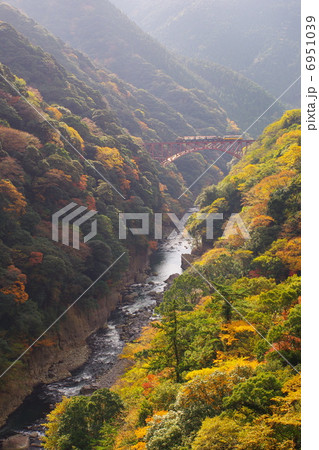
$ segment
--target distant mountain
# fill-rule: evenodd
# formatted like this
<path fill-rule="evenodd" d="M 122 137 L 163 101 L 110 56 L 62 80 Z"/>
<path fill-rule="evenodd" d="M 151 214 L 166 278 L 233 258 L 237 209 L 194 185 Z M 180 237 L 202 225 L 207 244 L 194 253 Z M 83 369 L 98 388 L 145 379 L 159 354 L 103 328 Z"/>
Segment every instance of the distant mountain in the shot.
<path fill-rule="evenodd" d="M 116 78 L 113 82 L 109 81 L 102 83 L 99 90 L 93 88 L 66 71 L 50 54 L 46 53 L 39 47 L 34 46 L 21 34 L 16 31 L 11 25 L 0 21 L 0 39 L 3 44 L 0 48 L 0 63 L 4 63 L 17 75 L 25 80 L 29 86 L 41 92 L 41 98 L 55 109 L 57 104 L 67 118 L 63 119 L 92 145 L 108 145 L 120 149 L 128 147 L 137 151 L 142 141 L 134 137 L 140 136 L 144 139 L 176 138 L 176 134 L 162 123 L 151 116 L 145 119 L 144 105 L 139 103 L 140 110 L 130 110 L 130 106 L 136 106 L 137 102 L 130 91 L 119 90 L 118 85 L 125 84 Z M 163 176 L 162 183 L 175 198 L 184 181 L 188 185 L 204 172 L 206 167 L 214 162 L 221 153 L 208 151 L 203 153 L 184 157 L 185 161 L 178 170 L 173 166 L 168 171 L 156 163 L 157 168 Z M 202 187 L 218 181 L 222 175 L 228 171 L 227 164 L 231 158 L 225 154 L 218 162 L 218 167 L 214 167 L 199 180 L 194 189 L 195 194 L 199 193 Z M 140 96 L 141 102 L 151 98 L 150 107 L 158 106 L 160 115 L 169 111 L 167 119 L 171 125 L 177 127 L 179 122 L 187 127 L 185 120 L 163 102 L 155 99 L 144 90 L 144 95 Z M 109 95 L 108 88 L 114 86 L 115 94 L 110 96 L 117 109 L 121 105 L 119 101 L 125 92 L 129 100 L 129 105 L 124 118 L 124 124 L 130 119 L 129 125 L 136 128 L 133 135 L 134 145 L 123 124 L 123 117 L 120 110 L 118 115 L 108 102 Z M 107 139 L 100 139 L 98 129 L 97 136 L 89 134 L 88 126 L 99 126 L 104 133 L 108 135 Z M 95 159 L 96 151 L 89 146 L 87 157 Z M 0 104 L 0 116 L 7 113 L 7 106 Z M 145 171 L 149 171 L 148 165 L 143 165 Z M 154 126 L 159 132 L 154 131 L 150 126 Z M 31 124 L 26 131 L 32 131 Z M 94 86 L 100 86 L 91 80 Z M 131 87 L 136 94 L 137 89 Z M 148 120 L 148 125 L 143 120 Z M 103 92 L 103 97 L 99 91 Z"/>
<path fill-rule="evenodd" d="M 231 112 L 231 117 L 239 124 L 241 128 L 256 136 L 256 131 L 261 132 L 271 116 L 275 118 L 282 109 L 281 103 L 276 103 L 264 116 L 260 117 L 263 112 L 276 100 L 268 94 L 258 85 L 239 73 L 218 64 L 207 61 L 191 59 L 185 59 L 186 67 L 210 84 L 209 92 L 225 110 Z M 259 116 L 260 119 L 255 123 Z"/>
<path fill-rule="evenodd" d="M 14 8 L 4 3 L 0 3 L 0 19 L 10 24 L 25 36 L 35 45 L 39 45 L 44 50 L 48 52 L 69 72 L 102 94 L 117 115 L 121 125 L 127 129 L 130 134 L 141 137 L 146 140 L 160 139 L 165 140 L 175 139 L 180 134 L 191 134 L 196 132 L 186 121 L 183 117 L 162 101 L 156 98 L 144 90 L 139 90 L 121 80 L 115 75 L 104 69 L 98 69 L 89 58 L 82 53 L 66 45 L 62 40 L 58 39 L 41 26 Z M 33 80 L 25 72 L 29 69 L 21 64 L 19 68 L 23 71 L 20 75 L 26 77 L 29 82 Z M 2 51 L 3 56 L 9 56 L 3 46 Z M 44 86 L 45 93 L 48 86 Z"/>
<path fill-rule="evenodd" d="M 89 6 L 85 0 L 48 0 L 44 9 L 42 1 L 29 2 L 37 11 L 33 11 L 30 15 L 59 37 L 77 49 L 83 51 L 99 65 L 117 74 L 121 79 L 132 84 L 139 89 L 143 89 L 163 101 L 184 117 L 188 124 L 200 133 L 221 134 L 225 133 L 227 128 L 227 115 L 219 106 L 217 102 L 208 97 L 203 99 L 197 90 L 193 77 L 174 57 L 132 23 L 116 8 L 108 2 L 101 0 L 93 0 Z M 18 6 L 25 8 L 25 2 Z M 183 130 L 177 130 L 179 134 Z"/>
<path fill-rule="evenodd" d="M 158 2 L 151 2 L 147 0 L 111 0 L 114 4 L 120 8 L 143 29 L 164 44 L 184 55 L 209 60 L 224 65 L 242 73 L 262 86 L 275 96 L 279 95 L 300 75 L 300 12 L 301 4 L 300 0 L 165 0 Z M 283 100 L 287 103 L 295 106 L 300 104 L 299 86 L 295 85 L 285 96 Z"/>
<path fill-rule="evenodd" d="M 133 103 L 137 116 L 162 139 L 195 133 L 202 134 L 222 134 L 236 129 L 231 121 L 237 123 L 240 128 L 245 130 L 275 99 L 257 85 L 231 71 L 217 65 L 213 65 L 213 77 L 200 71 L 197 64 L 190 64 L 174 56 L 143 32 L 109 2 L 101 0 L 92 0 L 89 7 L 84 0 L 48 0 L 44 9 L 39 0 L 12 0 L 8 2 L 16 5 L 77 50 L 67 47 L 57 39 L 55 43 L 46 31 L 46 37 L 42 40 L 40 28 L 29 20 L 24 20 L 2 3 L 0 16 L 26 35 L 35 44 L 40 45 L 55 56 L 61 64 L 81 78 L 85 77 L 89 83 L 91 78 L 100 83 L 91 73 L 100 75 L 106 71 L 114 73 L 126 82 L 121 86 L 132 94 L 134 101 L 126 99 L 126 104 Z M 280 115 L 284 109 L 277 103 L 249 132 L 256 137 L 267 124 Z M 78 50 L 85 52 L 91 58 L 84 60 L 84 55 L 79 56 Z M 121 111 L 124 116 L 125 105 L 122 100 Z M 92 70 L 95 64 L 99 69 Z M 239 83 L 242 87 L 236 92 Z"/>

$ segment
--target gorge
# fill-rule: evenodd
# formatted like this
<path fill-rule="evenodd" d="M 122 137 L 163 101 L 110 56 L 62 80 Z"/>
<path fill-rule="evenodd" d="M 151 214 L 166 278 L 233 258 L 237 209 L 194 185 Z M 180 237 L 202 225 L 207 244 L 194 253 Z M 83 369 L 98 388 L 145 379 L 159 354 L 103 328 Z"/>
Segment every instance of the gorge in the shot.
<path fill-rule="evenodd" d="M 286 2 L 261 0 L 263 15 L 253 0 L 198 0 L 153 2 L 117 0 L 9 0 L 0 3 L 0 425 L 3 448 L 44 448 L 48 450 L 246 450 L 300 450 L 300 379 L 301 357 L 300 252 L 301 114 L 298 108 L 298 78 L 291 89 L 285 84 L 296 74 L 298 63 L 298 33 L 292 31 L 298 12 L 297 0 L 288 0 L 291 8 L 285 16 Z M 191 238 L 176 233 L 168 237 L 173 225 L 178 228 L 186 211 L 194 212 L 184 224 Z M 118 5 L 148 30 L 150 26 L 162 43 L 156 41 L 114 5 Z M 213 234 L 209 232 L 208 216 L 214 218 Z M 272 33 L 277 21 L 283 24 L 282 31 Z M 227 43 L 220 37 L 230 29 Z M 249 18 L 256 17 L 256 28 Z M 283 47 L 290 49 L 283 58 Z"/>

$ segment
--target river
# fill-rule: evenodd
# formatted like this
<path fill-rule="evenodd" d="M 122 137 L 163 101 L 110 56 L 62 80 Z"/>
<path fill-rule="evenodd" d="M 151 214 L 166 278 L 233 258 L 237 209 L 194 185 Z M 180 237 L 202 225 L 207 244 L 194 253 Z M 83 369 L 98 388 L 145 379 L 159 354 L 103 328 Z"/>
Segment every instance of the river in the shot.
<path fill-rule="evenodd" d="M 131 285 L 126 288 L 126 296 L 129 300 L 118 306 L 109 319 L 106 326 L 90 336 L 87 341 L 90 349 L 90 355 L 87 361 L 82 366 L 71 373 L 71 377 L 50 384 L 37 386 L 18 409 L 10 416 L 5 427 L 0 431 L 2 435 L 10 435 L 18 433 L 34 436 L 43 433 L 43 421 L 54 405 L 61 400 L 62 396 L 68 397 L 80 394 L 89 387 L 94 387 L 98 379 L 110 371 L 119 361 L 119 356 L 125 344 L 137 338 L 142 328 L 154 318 L 153 314 L 156 302 L 167 285 L 166 281 L 172 274 L 182 274 L 181 261 L 181 255 L 191 253 L 192 242 L 174 231 L 172 237 L 161 244 L 151 257 L 151 273 L 144 283 Z"/>

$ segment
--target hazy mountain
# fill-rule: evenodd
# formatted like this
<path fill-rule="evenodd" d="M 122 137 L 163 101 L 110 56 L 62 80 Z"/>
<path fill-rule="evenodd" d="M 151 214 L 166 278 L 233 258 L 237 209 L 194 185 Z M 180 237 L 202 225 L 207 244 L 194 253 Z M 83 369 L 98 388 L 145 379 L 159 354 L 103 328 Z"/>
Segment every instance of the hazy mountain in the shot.
<path fill-rule="evenodd" d="M 213 69 L 213 76 L 205 76 L 184 61 L 174 56 L 143 32 L 109 2 L 100 0 L 91 1 L 89 8 L 84 1 L 66 0 L 51 0 L 46 3 L 46 9 L 41 8 L 39 0 L 11 0 L 10 3 L 17 5 L 56 35 L 77 49 L 85 52 L 96 65 L 114 73 L 138 90 L 132 94 L 144 105 L 155 121 L 159 120 L 177 135 L 195 133 L 221 134 L 233 130 L 228 117 L 244 129 L 270 105 L 274 99 L 254 83 L 217 65 Z M 56 44 L 48 43 L 48 38 L 42 40 L 38 27 L 20 19 L 3 7 L 0 14 L 27 36 L 34 43 L 44 46 L 58 58 L 60 63 L 65 64 L 56 48 Z M 280 115 L 282 108 L 276 104 L 250 132 L 256 136 L 269 122 Z M 158 130 L 160 125 L 145 123 L 162 135 Z M 156 101 L 165 102 L 166 111 Z M 69 59 L 73 52 L 69 49 L 63 52 L 68 54 Z M 135 106 L 135 109 L 145 112 L 143 107 Z M 242 88 L 236 93 L 238 82 Z M 184 120 L 185 124 L 179 123 L 180 118 Z M 73 66 L 76 58 L 71 57 Z M 68 70 L 73 70 L 69 62 Z"/>
<path fill-rule="evenodd" d="M 126 128 L 133 135 L 142 137 L 146 140 L 159 139 L 167 140 L 174 139 L 180 134 L 190 134 L 196 132 L 182 116 L 175 111 L 164 102 L 156 98 L 144 90 L 137 89 L 121 80 L 115 75 L 104 69 L 97 68 L 90 59 L 80 52 L 70 47 L 50 33 L 44 28 L 14 8 L 4 3 L 0 3 L 0 18 L 4 21 L 11 24 L 35 45 L 39 45 L 43 49 L 53 55 L 56 60 L 68 71 L 102 94 L 117 115 L 122 126 Z M 20 75 L 28 78 L 26 73 L 27 67 L 20 65 L 23 71 Z M 2 51 L 6 51 L 3 46 Z"/>
<path fill-rule="evenodd" d="M 29 3 L 33 6 L 31 16 L 44 25 L 51 31 L 74 47 L 84 52 L 98 64 L 112 71 L 125 81 L 132 84 L 139 89 L 143 89 L 162 100 L 183 116 L 190 125 L 202 133 L 221 134 L 226 133 L 227 123 L 227 115 L 212 98 L 202 99 L 196 87 L 193 77 L 175 58 L 132 23 L 118 10 L 108 2 L 101 0 L 95 0 L 88 5 L 85 0 L 49 0 L 44 10 L 41 6 L 43 2 L 33 1 Z M 20 6 L 26 7 L 24 1 Z"/>
<path fill-rule="evenodd" d="M 79 133 L 84 133 L 84 138 L 89 140 L 90 144 L 106 144 L 121 149 L 121 143 L 126 145 L 128 137 L 127 130 L 123 128 L 123 120 L 135 129 L 134 136 L 141 136 L 144 140 L 153 139 L 176 138 L 176 134 L 158 120 L 151 117 L 145 118 L 145 106 L 136 101 L 130 91 L 125 91 L 120 80 L 116 80 L 103 82 L 101 90 L 105 95 L 102 96 L 100 92 L 66 71 L 50 54 L 46 53 L 39 47 L 32 46 L 26 38 L 7 23 L 0 22 L 0 38 L 3 45 L 0 49 L 0 62 L 4 63 L 17 75 L 22 78 L 33 88 L 40 91 L 42 98 L 55 109 L 57 104 L 66 108 L 65 115 L 71 114 L 79 116 L 63 119 Z M 175 181 L 165 175 L 165 184 L 171 187 L 175 193 L 185 174 L 185 181 L 188 185 L 190 177 L 192 181 L 204 172 L 206 167 L 214 162 L 220 154 L 209 151 L 199 154 L 187 156 L 179 172 L 179 182 Z M 144 90 L 140 96 L 136 88 L 132 90 L 144 102 L 151 98 L 150 108 L 159 108 L 159 113 L 164 115 L 168 111 L 166 119 L 175 131 L 178 127 L 179 123 L 184 125 L 184 132 L 188 128 L 195 133 L 186 123 L 182 117 L 162 102 L 155 99 Z M 117 108 L 120 104 L 121 96 L 125 93 L 130 99 L 129 106 L 136 105 L 143 109 L 133 111 L 128 109 L 124 118 L 120 110 L 118 115 L 110 105 L 108 87 L 115 88 L 115 95 L 110 97 Z M 214 168 L 199 180 L 195 188 L 195 193 L 199 192 L 202 187 L 218 180 L 221 174 L 220 170 Z M 111 136 L 105 141 L 96 137 L 88 136 L 87 121 L 89 125 L 93 121 L 92 126 L 98 125 L 106 133 Z M 227 154 L 217 162 L 223 172 L 227 172 L 226 164 L 230 158 Z M 7 105 L 2 112 L 0 104 L 0 119 L 2 113 L 6 115 Z M 89 150 L 89 157 L 95 156 L 95 151 Z M 141 145 L 141 140 L 136 140 L 137 144 Z M 173 167 L 173 177 L 177 177 Z M 26 130 L 32 131 L 31 125 Z M 99 84 L 91 81 L 94 86 Z M 179 131 L 183 133 L 183 127 Z M 158 135 L 155 129 L 159 130 Z M 121 92 L 118 87 L 122 87 Z M 148 124 L 142 120 L 147 120 Z M 84 123 L 81 119 L 85 119 Z"/>
<path fill-rule="evenodd" d="M 169 47 L 189 57 L 198 57 L 222 64 L 242 73 L 265 88 L 274 95 L 279 96 L 300 74 L 300 10 L 301 4 L 299 0 L 165 0 L 159 2 L 152 2 L 148 0 L 113 0 L 113 3 L 119 7 L 141 27 Z M 284 101 L 293 105 L 300 105 L 299 85 L 295 85 L 284 97 Z"/>

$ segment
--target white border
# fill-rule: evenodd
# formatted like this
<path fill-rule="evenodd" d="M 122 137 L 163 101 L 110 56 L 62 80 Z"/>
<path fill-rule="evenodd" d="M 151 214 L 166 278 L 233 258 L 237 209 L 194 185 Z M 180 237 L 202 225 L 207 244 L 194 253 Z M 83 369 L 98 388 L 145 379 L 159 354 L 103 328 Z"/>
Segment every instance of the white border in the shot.
<path fill-rule="evenodd" d="M 319 326 L 319 320 L 318 269 L 317 258 L 319 247 L 318 199 L 316 194 L 318 191 L 317 182 L 319 178 L 319 131 L 307 131 L 307 121 L 308 98 L 306 97 L 311 73 L 305 67 L 306 46 L 305 27 L 307 16 L 315 16 L 316 22 L 316 69 L 312 71 L 313 81 L 312 85 L 319 91 L 319 4 L 314 0 L 302 0 L 301 5 L 302 9 L 301 18 L 301 66 L 302 80 L 301 95 L 302 117 L 302 242 L 302 295 L 303 299 L 302 308 L 302 450 L 312 450 L 319 447 L 318 426 L 319 384 L 318 345 L 319 341 L 317 333 Z M 316 112 L 317 127 L 319 130 L 319 99 L 318 97 Z"/>

